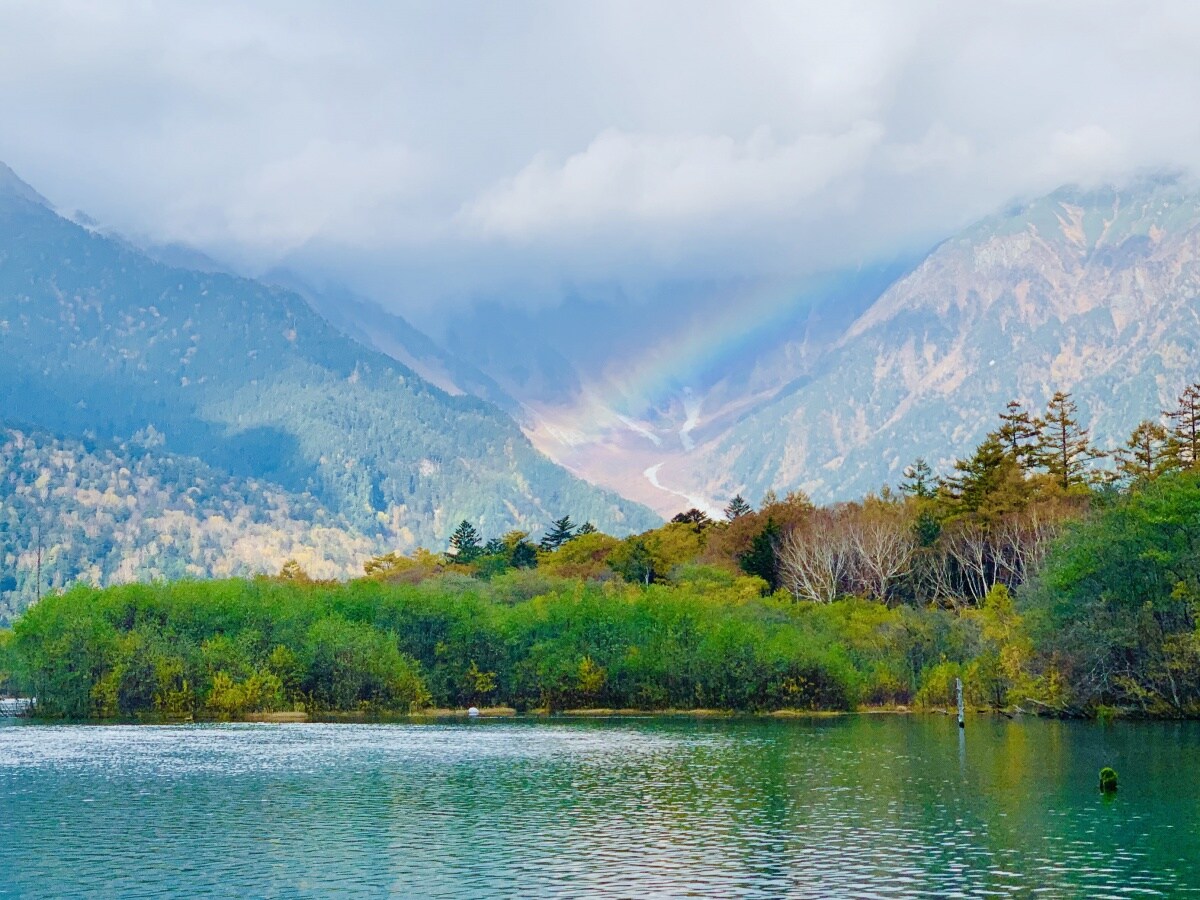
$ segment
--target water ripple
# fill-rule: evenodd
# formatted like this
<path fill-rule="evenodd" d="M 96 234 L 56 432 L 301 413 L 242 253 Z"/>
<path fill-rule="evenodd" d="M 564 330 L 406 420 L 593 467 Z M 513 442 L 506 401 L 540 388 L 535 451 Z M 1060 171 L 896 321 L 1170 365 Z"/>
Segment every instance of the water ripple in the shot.
<path fill-rule="evenodd" d="M 974 729 L 966 741 L 937 719 L 864 717 L 828 723 L 714 722 L 618 720 L 556 723 L 484 721 L 458 725 L 0 726 L 0 896 L 193 897 L 798 897 L 1179 896 L 1200 884 L 1200 809 L 1171 787 L 1172 771 L 1194 771 L 1200 755 L 1200 733 L 1095 731 L 1059 723 L 994 724 Z M 1158 777 L 1102 803 L 1090 781 L 1100 759 L 1139 764 Z"/>

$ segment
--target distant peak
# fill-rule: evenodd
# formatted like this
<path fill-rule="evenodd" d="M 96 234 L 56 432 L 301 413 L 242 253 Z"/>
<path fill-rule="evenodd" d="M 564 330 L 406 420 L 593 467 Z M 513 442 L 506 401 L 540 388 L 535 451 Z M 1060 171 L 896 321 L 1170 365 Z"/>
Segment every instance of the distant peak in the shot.
<path fill-rule="evenodd" d="M 13 197 L 49 208 L 51 204 L 32 187 L 21 179 L 11 168 L 0 161 L 0 197 Z"/>

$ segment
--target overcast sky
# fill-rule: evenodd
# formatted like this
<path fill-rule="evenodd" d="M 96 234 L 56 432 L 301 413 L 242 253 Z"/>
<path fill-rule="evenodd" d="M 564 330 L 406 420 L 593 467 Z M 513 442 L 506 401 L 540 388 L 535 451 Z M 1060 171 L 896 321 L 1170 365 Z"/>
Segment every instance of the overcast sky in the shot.
<path fill-rule="evenodd" d="M 412 308 L 481 295 L 552 298 L 565 284 L 614 283 L 633 289 L 679 279 L 779 278 L 900 253 L 929 243 L 1013 197 L 1159 166 L 1193 169 L 1200 158 L 1200 4 L 1135 2 L 798 2 L 306 3 L 0 2 L 0 157 L 53 202 L 131 234 L 194 245 L 259 271 L 281 263 L 332 273 L 384 299 Z"/>

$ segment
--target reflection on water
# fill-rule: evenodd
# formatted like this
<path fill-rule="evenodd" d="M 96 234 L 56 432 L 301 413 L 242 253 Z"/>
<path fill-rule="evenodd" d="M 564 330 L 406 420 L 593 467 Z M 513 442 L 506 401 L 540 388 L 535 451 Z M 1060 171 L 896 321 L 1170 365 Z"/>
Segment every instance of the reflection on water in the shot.
<path fill-rule="evenodd" d="M 1046 895 L 1098 897 L 1200 893 L 1200 805 L 1195 792 L 1200 730 L 1195 724 L 1123 724 L 1109 728 L 1083 723 L 972 721 L 963 736 L 949 717 L 865 716 L 813 721 L 604 720 L 567 722 L 481 721 L 460 725 L 0 726 L 0 896 L 168 896 L 673 897 L 683 895 L 757 897 Z M 1108 763 L 1121 773 L 1121 793 L 1107 803 L 1095 788 L 1098 769 Z"/>

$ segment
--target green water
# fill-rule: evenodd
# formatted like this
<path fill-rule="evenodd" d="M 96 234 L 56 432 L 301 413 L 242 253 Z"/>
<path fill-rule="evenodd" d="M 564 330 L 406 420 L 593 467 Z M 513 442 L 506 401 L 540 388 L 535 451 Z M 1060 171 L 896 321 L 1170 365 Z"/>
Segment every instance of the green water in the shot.
<path fill-rule="evenodd" d="M 683 895 L 754 897 L 920 896 L 1174 896 L 1200 891 L 1200 724 L 1098 724 L 975 719 L 963 736 L 947 716 L 862 716 L 812 721 L 625 719 L 558 721 L 485 721 L 440 725 L 246 725 L 161 727 L 0 725 L 0 896 L 229 897 L 405 896 L 424 897 L 675 897 Z M 1122 776 L 1119 794 L 1105 801 L 1096 788 L 1098 770 L 1109 763 Z"/>

